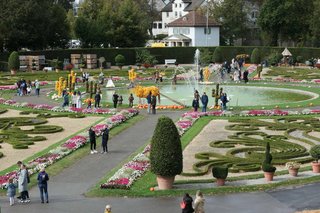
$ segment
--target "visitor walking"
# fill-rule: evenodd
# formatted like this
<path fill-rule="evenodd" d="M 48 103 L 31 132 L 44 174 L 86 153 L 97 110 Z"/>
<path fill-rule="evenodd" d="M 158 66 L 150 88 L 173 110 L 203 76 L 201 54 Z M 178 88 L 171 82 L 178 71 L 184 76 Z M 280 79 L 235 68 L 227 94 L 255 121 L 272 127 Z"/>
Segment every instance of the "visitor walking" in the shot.
<path fill-rule="evenodd" d="M 205 200 L 201 191 L 199 189 L 196 194 L 196 196 L 194 204 L 194 212 L 197 213 L 205 213 L 204 208 L 204 204 Z"/>
<path fill-rule="evenodd" d="M 200 96 L 198 90 L 195 90 L 194 94 L 194 98 L 197 99 L 198 103 L 199 102 Z"/>
<path fill-rule="evenodd" d="M 96 107 L 100 108 L 100 105 L 101 97 L 100 93 L 97 92 L 94 99 L 95 99 L 95 108 L 98 108 Z"/>
<path fill-rule="evenodd" d="M 21 166 L 21 169 L 18 176 L 18 190 L 21 195 L 20 202 L 24 203 L 31 202 L 29 201 L 31 200 L 27 199 L 28 189 L 28 180 L 27 176 L 28 176 L 26 167 L 23 163 Z"/>
<path fill-rule="evenodd" d="M 182 208 L 182 213 L 193 213 L 194 211 L 193 206 L 192 208 L 193 198 L 187 193 L 186 193 L 183 198 L 184 208 Z"/>
<path fill-rule="evenodd" d="M 123 98 L 121 94 L 118 99 L 118 105 L 121 106 L 122 106 L 123 100 Z"/>
<path fill-rule="evenodd" d="M 248 81 L 248 73 L 249 75 L 248 70 L 245 70 L 243 74 L 243 79 L 246 84 Z"/>
<path fill-rule="evenodd" d="M 107 144 L 108 146 L 109 133 L 109 129 L 107 128 L 106 127 L 102 134 L 102 149 L 101 154 L 105 154 L 108 153 L 108 148 Z"/>
<path fill-rule="evenodd" d="M 202 108 L 202 112 L 206 112 L 208 103 L 208 97 L 205 92 L 204 92 L 202 96 L 201 95 Z"/>
<path fill-rule="evenodd" d="M 71 97 L 72 107 L 76 108 L 77 102 L 77 95 L 76 91 L 74 91 Z"/>
<path fill-rule="evenodd" d="M 194 112 L 197 112 L 199 107 L 199 102 L 195 97 L 192 103 L 192 107 L 194 108 Z"/>
<path fill-rule="evenodd" d="M 151 98 L 152 94 L 150 91 L 146 98 L 147 100 L 148 108 L 148 112 L 150 115 L 151 111 Z"/>
<path fill-rule="evenodd" d="M 222 106 L 223 107 L 221 107 L 223 111 L 227 109 L 227 104 L 229 101 L 228 102 L 227 94 L 226 93 L 222 93 L 220 98 Z"/>
<path fill-rule="evenodd" d="M 39 98 L 40 92 L 40 83 L 36 78 L 35 83 L 35 92 L 36 96 L 38 96 Z"/>
<path fill-rule="evenodd" d="M 68 92 L 64 90 L 63 93 L 63 102 L 62 107 L 69 106 L 69 96 Z"/>
<path fill-rule="evenodd" d="M 6 186 L 7 188 L 7 195 L 9 198 L 10 206 L 14 205 L 15 201 L 16 189 L 16 183 L 15 185 L 14 180 L 11 176 L 11 179 L 10 177 Z"/>
<path fill-rule="evenodd" d="M 233 79 L 235 83 L 239 83 L 240 82 L 240 78 L 238 70 L 235 70 L 233 74 Z"/>
<path fill-rule="evenodd" d="M 111 205 L 106 205 L 104 213 L 111 213 Z"/>
<path fill-rule="evenodd" d="M 119 96 L 116 92 L 116 90 L 113 95 L 113 98 L 114 108 L 117 108 L 117 105 Z"/>
<path fill-rule="evenodd" d="M 156 114 L 156 106 L 157 100 L 156 102 L 156 97 L 157 96 L 153 95 L 151 97 L 151 104 L 152 110 L 152 114 Z"/>
<path fill-rule="evenodd" d="M 76 108 L 82 108 L 82 101 L 81 92 L 79 91 L 77 92 L 76 103 Z"/>
<path fill-rule="evenodd" d="M 40 171 L 37 178 L 39 190 L 40 190 L 40 195 L 41 203 L 44 203 L 44 198 L 46 199 L 46 203 L 49 203 L 48 194 L 48 186 L 47 181 L 48 183 L 49 178 L 48 174 L 45 172 L 45 168 L 43 166 Z"/>
<path fill-rule="evenodd" d="M 200 76 L 199 81 L 202 82 L 203 82 L 203 68 L 201 68 L 199 74 Z"/>
<path fill-rule="evenodd" d="M 131 93 L 128 99 L 129 103 L 129 107 L 132 108 L 133 107 L 133 103 L 134 99 L 133 94 Z"/>
<path fill-rule="evenodd" d="M 89 153 L 93 154 L 97 153 L 96 148 L 96 136 L 95 132 L 93 128 L 93 126 L 91 126 L 89 130 L 89 134 L 90 146 L 91 152 Z"/>

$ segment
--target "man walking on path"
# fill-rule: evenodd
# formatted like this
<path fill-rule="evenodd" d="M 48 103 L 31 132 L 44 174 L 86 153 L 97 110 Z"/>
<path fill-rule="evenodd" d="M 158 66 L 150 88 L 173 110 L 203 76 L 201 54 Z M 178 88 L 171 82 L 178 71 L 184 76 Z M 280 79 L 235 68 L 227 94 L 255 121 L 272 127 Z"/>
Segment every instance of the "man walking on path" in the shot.
<path fill-rule="evenodd" d="M 114 108 L 117 108 L 118 99 L 119 97 L 117 93 L 116 94 L 116 90 L 113 95 L 113 98 Z"/>
<path fill-rule="evenodd" d="M 202 108 L 202 112 L 206 112 L 207 107 L 208 103 L 208 97 L 205 92 L 204 92 L 202 96 L 201 95 Z"/>
<path fill-rule="evenodd" d="M 109 136 L 109 129 L 107 128 L 103 131 L 102 138 L 102 145 L 103 151 L 102 149 L 101 154 L 105 153 L 104 154 L 108 153 L 108 147 L 107 147 Z"/>
<path fill-rule="evenodd" d="M 147 95 L 146 100 L 147 98 L 148 110 L 149 115 L 151 112 L 151 95 L 152 93 L 151 92 Z"/>
<path fill-rule="evenodd" d="M 101 95 L 98 93 L 96 93 L 95 98 L 95 108 L 98 108 L 96 107 L 100 108 Z"/>
<path fill-rule="evenodd" d="M 96 148 L 96 135 L 94 129 L 93 131 L 93 127 L 92 126 L 89 130 L 89 132 L 90 146 L 91 152 L 89 153 L 93 154 L 97 153 Z"/>
<path fill-rule="evenodd" d="M 40 94 L 40 84 L 38 80 L 35 80 L 35 88 L 36 96 L 40 97 L 39 96 Z"/>
<path fill-rule="evenodd" d="M 38 185 L 40 192 L 41 203 L 44 203 L 44 197 L 45 195 L 46 203 L 49 203 L 48 194 L 48 186 L 47 181 L 49 180 L 49 176 L 48 175 L 45 171 L 45 167 L 41 168 L 40 173 L 39 173 L 37 178 L 38 184 Z"/>

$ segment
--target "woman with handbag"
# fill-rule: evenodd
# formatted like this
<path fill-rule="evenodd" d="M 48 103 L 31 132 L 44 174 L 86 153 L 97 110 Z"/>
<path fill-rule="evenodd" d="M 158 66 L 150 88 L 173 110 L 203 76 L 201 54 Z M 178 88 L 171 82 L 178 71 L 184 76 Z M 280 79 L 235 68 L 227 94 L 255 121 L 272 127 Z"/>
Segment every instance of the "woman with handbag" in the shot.
<path fill-rule="evenodd" d="M 182 209 L 182 213 L 193 213 L 194 211 L 193 206 L 192 208 L 193 198 L 187 193 L 186 193 L 183 198 L 183 200 L 181 204 L 180 205 Z"/>

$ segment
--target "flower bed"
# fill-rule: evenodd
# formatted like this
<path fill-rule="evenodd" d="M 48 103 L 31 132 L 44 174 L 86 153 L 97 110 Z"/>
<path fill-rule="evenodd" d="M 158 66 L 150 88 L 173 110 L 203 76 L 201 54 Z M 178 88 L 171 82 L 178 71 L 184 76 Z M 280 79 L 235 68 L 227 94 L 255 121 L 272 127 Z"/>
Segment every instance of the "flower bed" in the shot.
<path fill-rule="evenodd" d="M 75 136 L 74 136 L 59 146 L 42 155 L 28 162 L 27 165 L 30 176 L 31 175 L 39 171 L 41 167 L 46 167 L 53 164 L 60 159 L 68 155 L 79 148 L 85 145 L 88 141 L 88 135 L 87 131 L 85 131 Z M 115 115 L 108 118 L 103 122 L 105 124 L 99 124 L 93 127 L 97 135 L 100 135 L 103 130 L 107 127 L 110 129 L 118 125 L 139 113 L 137 110 L 132 109 L 128 110 L 123 110 Z M 17 171 L 13 171 L 1 176 L 0 177 L 0 185 L 3 189 L 7 183 L 9 178 L 12 177 L 17 178 Z"/>
<path fill-rule="evenodd" d="M 71 107 L 64 107 L 64 108 L 60 106 L 52 106 L 45 104 L 38 104 L 24 103 L 20 103 L 13 100 L 8 100 L 1 98 L 0 99 L 0 104 L 21 108 L 21 107 L 33 109 L 38 110 L 48 110 L 56 112 L 69 112 L 74 113 L 93 114 L 116 114 L 118 110 L 114 109 L 100 109 L 102 108 L 94 109 L 79 108 Z"/>
<path fill-rule="evenodd" d="M 155 109 L 182 109 L 186 108 L 184 106 L 176 105 L 159 105 L 155 107 L 157 108 Z M 136 107 L 136 108 L 141 109 L 146 109 L 148 108 L 148 104 L 138 104 Z"/>
<path fill-rule="evenodd" d="M 16 90 L 18 88 L 17 85 L 2 85 L 4 86 L 0 86 L 0 90 Z M 43 86 L 48 84 L 48 82 L 46 81 L 41 81 L 40 84 L 40 86 Z"/>

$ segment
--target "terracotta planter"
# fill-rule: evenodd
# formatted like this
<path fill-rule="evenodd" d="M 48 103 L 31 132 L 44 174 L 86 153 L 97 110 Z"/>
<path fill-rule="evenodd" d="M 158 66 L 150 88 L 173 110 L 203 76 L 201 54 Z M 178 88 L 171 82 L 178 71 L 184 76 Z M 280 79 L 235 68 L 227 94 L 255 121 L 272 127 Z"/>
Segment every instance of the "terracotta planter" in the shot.
<path fill-rule="evenodd" d="M 314 173 L 320 173 L 320 163 L 316 162 L 313 162 L 311 163 L 312 167 Z"/>
<path fill-rule="evenodd" d="M 296 177 L 298 174 L 298 170 L 300 169 L 288 169 L 290 175 L 293 175 L 291 176 Z"/>
<path fill-rule="evenodd" d="M 264 176 L 267 181 L 273 181 L 274 172 L 264 172 Z"/>
<path fill-rule="evenodd" d="M 159 190 L 172 189 L 172 188 L 174 181 L 175 177 L 169 177 L 159 176 L 158 174 L 157 178 L 158 186 Z"/>
<path fill-rule="evenodd" d="M 224 186 L 225 184 L 225 179 L 216 179 L 216 182 L 217 186 Z"/>

